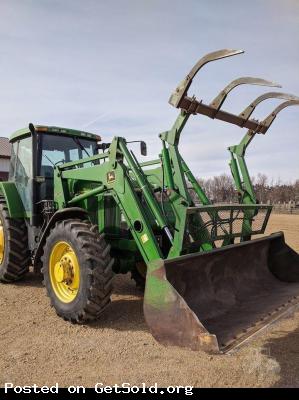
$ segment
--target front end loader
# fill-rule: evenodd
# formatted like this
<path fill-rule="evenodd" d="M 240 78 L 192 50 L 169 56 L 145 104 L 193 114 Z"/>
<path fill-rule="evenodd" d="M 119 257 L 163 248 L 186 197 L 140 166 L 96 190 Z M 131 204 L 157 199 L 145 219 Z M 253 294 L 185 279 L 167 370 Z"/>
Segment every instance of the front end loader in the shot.
<path fill-rule="evenodd" d="M 35 272 L 42 272 L 48 296 L 58 315 L 74 323 L 81 323 L 98 318 L 109 303 L 114 273 L 130 273 L 136 281 L 145 285 L 144 298 L 144 315 L 150 330 L 157 341 L 163 344 L 223 353 L 239 346 L 259 331 L 291 311 L 299 304 L 299 255 L 286 244 L 282 232 L 252 240 L 252 236 L 264 234 L 272 207 L 254 202 L 245 204 L 213 205 L 183 159 L 178 149 L 180 136 L 190 116 L 201 114 L 256 131 L 267 131 L 267 126 L 246 116 L 232 114 L 220 110 L 229 92 L 241 84 L 278 86 L 264 79 L 245 77 L 232 82 L 208 105 L 187 95 L 192 80 L 201 67 L 208 62 L 242 53 L 234 50 L 222 50 L 210 54 L 201 59 L 172 94 L 170 104 L 179 109 L 179 114 L 171 129 L 160 134 L 162 146 L 160 156 L 155 160 L 139 163 L 126 138 L 116 137 L 109 143 L 103 143 L 93 134 L 62 128 L 31 125 L 11 136 L 13 150 L 9 182 L 0 182 L 0 279 L 4 282 L 11 282 L 21 278 L 32 262 Z M 197 196 L 196 202 L 190 195 L 188 183 Z M 141 153 L 146 154 L 145 143 L 141 141 Z"/>

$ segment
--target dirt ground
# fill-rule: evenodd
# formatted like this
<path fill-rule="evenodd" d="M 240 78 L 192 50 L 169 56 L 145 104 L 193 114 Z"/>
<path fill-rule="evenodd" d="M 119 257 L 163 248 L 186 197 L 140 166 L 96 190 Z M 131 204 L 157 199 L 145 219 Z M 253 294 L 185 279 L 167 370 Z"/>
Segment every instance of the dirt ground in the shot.
<path fill-rule="evenodd" d="M 252 341 L 233 355 L 221 355 L 213 356 L 203 353 L 173 348 L 166 348 L 158 344 L 150 334 L 144 320 L 142 309 L 142 298 L 128 276 L 115 277 L 115 290 L 111 306 L 107 309 L 98 321 L 87 326 L 72 325 L 57 317 L 53 309 L 51 309 L 40 280 L 29 274 L 21 283 L 0 286 L 0 386 L 7 382 L 12 382 L 16 385 L 34 384 L 47 385 L 58 383 L 60 387 L 75 385 L 93 386 L 97 381 L 109 385 L 126 382 L 136 385 L 151 385 L 157 382 L 159 386 L 176 385 L 191 385 L 197 387 L 242 387 L 299 386 L 299 312 L 291 317 L 274 325 L 270 331 Z M 299 252 L 299 215 L 272 215 L 267 233 L 280 230 L 284 231 L 289 245 Z"/>

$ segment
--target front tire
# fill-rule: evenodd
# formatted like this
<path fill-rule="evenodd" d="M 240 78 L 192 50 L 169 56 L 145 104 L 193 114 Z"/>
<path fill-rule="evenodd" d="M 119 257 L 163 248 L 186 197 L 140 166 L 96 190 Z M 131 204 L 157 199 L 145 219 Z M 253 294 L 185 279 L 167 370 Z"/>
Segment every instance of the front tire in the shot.
<path fill-rule="evenodd" d="M 24 219 L 10 218 L 6 202 L 4 198 L 0 196 L 0 281 L 8 283 L 16 281 L 20 279 L 28 272 L 30 264 L 30 255 L 28 247 L 28 239 L 27 228 Z"/>
<path fill-rule="evenodd" d="M 110 302 L 110 297 L 112 293 L 112 283 L 113 273 L 112 269 L 113 261 L 110 256 L 110 247 L 105 241 L 103 234 L 99 234 L 95 227 L 88 222 L 80 220 L 67 220 L 57 222 L 47 238 L 44 248 L 44 253 L 42 259 L 43 266 L 42 271 L 44 278 L 44 283 L 52 305 L 59 316 L 74 323 L 80 323 L 96 319 L 104 309 Z"/>

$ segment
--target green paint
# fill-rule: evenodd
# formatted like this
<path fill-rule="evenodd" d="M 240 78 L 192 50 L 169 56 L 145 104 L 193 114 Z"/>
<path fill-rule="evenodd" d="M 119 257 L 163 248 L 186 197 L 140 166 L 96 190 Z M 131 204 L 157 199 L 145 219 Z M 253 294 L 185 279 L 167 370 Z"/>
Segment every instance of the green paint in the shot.
<path fill-rule="evenodd" d="M 230 150 L 231 158 L 230 163 L 229 163 L 231 171 L 235 184 L 237 190 L 239 195 L 239 199 L 240 203 L 250 205 L 254 205 L 258 202 L 255 194 L 254 189 L 245 159 L 246 150 L 256 134 L 256 133 L 250 130 L 249 129 L 238 145 L 228 147 L 229 152 Z M 256 214 L 257 208 L 254 210 L 249 210 L 243 215 L 245 215 L 242 228 L 243 233 L 241 241 L 250 240 L 252 233 L 252 221 Z M 269 216 L 267 216 L 265 221 L 267 223 Z"/>
<path fill-rule="evenodd" d="M 15 184 L 14 182 L 0 182 L 0 192 L 5 198 L 8 209 L 9 216 L 12 218 L 25 218 L 26 214 L 20 197 Z"/>

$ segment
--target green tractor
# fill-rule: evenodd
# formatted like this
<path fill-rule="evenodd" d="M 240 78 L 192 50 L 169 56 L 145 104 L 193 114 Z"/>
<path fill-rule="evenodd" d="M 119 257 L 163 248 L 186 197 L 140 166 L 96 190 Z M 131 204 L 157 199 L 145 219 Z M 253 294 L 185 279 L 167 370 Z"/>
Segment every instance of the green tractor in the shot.
<path fill-rule="evenodd" d="M 193 78 L 202 66 L 208 62 L 241 53 L 233 50 L 221 50 L 203 57 L 195 66 L 172 94 L 170 104 L 181 110 L 171 129 L 160 134 L 161 152 L 156 160 L 139 162 L 130 147 L 130 142 L 121 137 L 114 137 L 111 143 L 102 143 L 97 135 L 75 130 L 30 124 L 28 128 L 16 132 L 11 138 L 12 147 L 11 166 L 9 181 L 0 183 L 0 276 L 1 282 L 13 282 L 23 277 L 32 265 L 36 273 L 42 273 L 48 296 L 58 315 L 74 323 L 82 323 L 98 318 L 110 301 L 114 273 L 130 273 L 140 286 L 144 286 L 144 312 L 146 321 L 153 335 L 160 343 L 215 352 L 226 352 L 239 346 L 261 329 L 284 315 L 297 305 L 299 296 L 299 255 L 286 244 L 282 233 L 251 240 L 253 235 L 264 234 L 272 206 L 248 202 L 244 204 L 212 205 L 178 150 L 181 133 L 191 115 L 201 114 L 259 132 L 265 133 L 270 125 L 222 111 L 221 107 L 229 91 L 238 85 L 246 83 L 275 86 L 270 82 L 256 78 L 241 78 L 228 85 L 209 106 L 186 95 Z M 141 153 L 146 156 L 146 145 L 141 141 Z M 190 196 L 188 185 L 192 187 L 197 199 Z"/>

